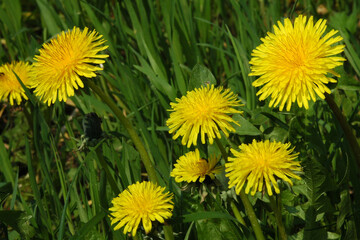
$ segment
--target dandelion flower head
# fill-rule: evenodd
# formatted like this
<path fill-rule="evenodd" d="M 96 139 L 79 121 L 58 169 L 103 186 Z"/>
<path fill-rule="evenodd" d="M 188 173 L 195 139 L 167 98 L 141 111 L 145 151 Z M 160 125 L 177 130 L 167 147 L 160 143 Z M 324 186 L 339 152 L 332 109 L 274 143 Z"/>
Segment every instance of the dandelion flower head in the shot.
<path fill-rule="evenodd" d="M 104 59 L 109 55 L 101 54 L 97 54 L 102 51 L 109 47 L 102 44 L 106 41 L 94 30 L 89 32 L 87 27 L 82 32 L 77 26 L 66 32 L 62 32 L 48 43 L 43 44 L 43 48 L 39 50 L 40 54 L 34 57 L 34 67 L 32 73 L 32 79 L 31 86 L 35 89 L 34 93 L 49 105 L 55 103 L 56 100 L 65 101 L 70 97 L 74 95 L 74 89 L 83 88 L 84 84 L 80 78 L 82 76 L 88 78 L 96 77 L 96 72 L 103 69 L 98 65 L 105 62 Z"/>
<path fill-rule="evenodd" d="M 170 111 L 172 112 L 166 123 L 169 128 L 169 133 L 172 133 L 176 132 L 173 138 L 174 140 L 181 136 L 182 136 L 182 144 L 190 147 L 192 144 L 196 146 L 199 132 L 201 136 L 201 142 L 205 145 L 205 133 L 209 140 L 210 144 L 212 144 L 214 138 L 221 138 L 219 129 L 223 131 L 226 136 L 228 136 L 230 132 L 236 131 L 230 123 L 240 124 L 233 120 L 230 114 L 243 113 L 235 109 L 232 107 L 241 106 L 240 102 L 235 94 L 228 89 L 223 91 L 223 87 L 215 88 L 214 85 L 207 85 L 206 87 L 202 86 L 191 91 L 188 91 L 187 94 L 180 99 L 176 98 L 176 102 L 170 103 L 171 107 Z"/>
<path fill-rule="evenodd" d="M 200 154 L 198 149 L 194 149 L 196 150 L 187 153 L 179 158 L 174 166 L 174 168 L 171 173 L 171 176 L 174 177 L 176 182 L 180 182 L 184 181 L 189 183 L 191 182 L 195 182 L 199 179 L 199 182 L 203 182 L 208 175 L 211 179 L 214 179 L 216 173 L 220 173 L 223 169 L 222 166 L 216 166 L 219 160 L 215 157 L 211 157 L 207 160 L 200 158 Z"/>
<path fill-rule="evenodd" d="M 253 86 L 258 87 L 263 86 L 256 94 L 260 95 L 259 100 L 264 100 L 270 96 L 270 107 L 279 105 L 279 110 L 282 111 L 285 105 L 288 112 L 291 108 L 291 105 L 296 101 L 299 107 L 309 108 L 308 100 L 316 101 L 316 95 L 323 99 L 325 98 L 324 93 L 330 93 L 330 89 L 325 84 L 336 82 L 328 73 L 340 77 L 333 69 L 338 66 L 342 65 L 345 59 L 336 55 L 343 52 L 345 45 L 333 45 L 344 39 L 340 36 L 335 36 L 338 31 L 332 30 L 325 34 L 326 27 L 326 20 L 320 19 L 314 25 L 313 17 L 300 16 L 295 19 L 294 24 L 287 17 L 282 24 L 279 20 L 273 27 L 275 33 L 268 33 L 266 37 L 261 39 L 263 43 L 253 50 L 252 54 L 250 76 L 261 76 L 253 82 Z"/>
<path fill-rule="evenodd" d="M 270 142 L 269 140 L 257 142 L 255 139 L 251 144 L 243 144 L 239 145 L 240 151 L 230 149 L 234 156 L 228 158 L 229 162 L 225 164 L 227 174 L 226 175 L 229 179 L 229 188 L 235 186 L 236 193 L 239 194 L 246 181 L 247 183 L 244 193 L 248 194 L 251 189 L 251 195 L 254 195 L 257 191 L 262 192 L 265 187 L 269 196 L 273 195 L 272 186 L 273 186 L 277 195 L 280 191 L 276 178 L 282 179 L 287 182 L 292 186 L 293 184 L 290 178 L 301 179 L 294 172 L 302 172 L 299 161 L 294 161 L 297 157 L 298 153 L 292 155 L 293 149 L 289 149 L 291 143 L 284 144 L 280 142 Z"/>
<path fill-rule="evenodd" d="M 22 101 L 23 97 L 26 101 L 28 98 L 26 95 L 24 90 L 18 80 L 16 76 L 17 75 L 26 87 L 29 87 L 30 77 L 31 66 L 27 62 L 19 61 L 13 61 L 15 62 L 3 64 L 0 68 L 0 86 L 1 84 L 0 93 L 0 101 L 7 99 L 10 103 L 10 105 L 14 105 L 15 101 L 19 105 Z M 14 71 L 16 74 L 15 76 Z"/>
<path fill-rule="evenodd" d="M 112 200 L 113 207 L 108 210 L 111 212 L 111 225 L 117 224 L 116 225 L 113 230 L 117 230 L 124 227 L 124 234 L 131 232 L 133 236 L 135 236 L 139 225 L 141 221 L 146 233 L 150 232 L 152 228 L 152 221 L 156 220 L 163 224 L 165 219 L 172 217 L 173 204 L 172 200 L 173 194 L 169 192 L 164 193 L 165 187 L 161 187 L 151 182 L 138 182 L 131 185 Z"/>

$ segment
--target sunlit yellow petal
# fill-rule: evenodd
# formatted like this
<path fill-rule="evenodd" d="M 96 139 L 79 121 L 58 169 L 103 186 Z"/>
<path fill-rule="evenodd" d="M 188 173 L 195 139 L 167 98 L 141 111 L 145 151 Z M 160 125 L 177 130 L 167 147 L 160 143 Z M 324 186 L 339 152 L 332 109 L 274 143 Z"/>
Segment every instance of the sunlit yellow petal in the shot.
<path fill-rule="evenodd" d="M 253 86 L 258 87 L 262 87 L 257 93 L 260 101 L 270 97 L 269 107 L 278 106 L 281 112 L 285 106 L 287 111 L 291 110 L 291 105 L 296 101 L 299 107 L 309 108 L 309 99 L 316 101 L 314 91 L 320 98 L 324 98 L 324 92 L 330 93 L 330 89 L 325 85 L 330 82 L 336 82 L 336 80 L 327 76 L 328 72 L 338 77 L 339 75 L 331 69 L 343 64 L 344 58 L 333 56 L 344 51 L 344 45 L 339 45 L 331 46 L 343 40 L 341 36 L 332 37 L 338 32 L 333 30 L 324 35 L 326 27 L 326 20 L 321 19 L 314 25 L 312 16 L 307 22 L 307 17 L 299 15 L 295 20 L 293 25 L 289 19 L 284 20 L 284 26 L 278 21 L 278 27 L 274 25 L 274 33 L 268 33 L 266 37 L 261 39 L 263 43 L 253 50 L 252 54 L 250 76 L 261 76 L 253 82 Z"/>
<path fill-rule="evenodd" d="M 43 44 L 43 48 L 39 50 L 40 54 L 34 57 L 35 60 L 31 74 L 31 87 L 35 89 L 34 93 L 39 96 L 41 100 L 49 105 L 55 103 L 56 100 L 63 101 L 75 94 L 73 89 L 83 88 L 84 84 L 79 77 L 82 76 L 88 78 L 96 77 L 95 71 L 103 70 L 97 64 L 104 63 L 103 59 L 108 57 L 108 55 L 97 53 L 105 49 L 109 46 L 98 46 L 105 42 L 102 38 L 95 30 L 90 32 L 86 28 L 82 31 L 75 26 L 72 30 L 64 31 L 59 34 L 48 43 Z"/>
<path fill-rule="evenodd" d="M 172 112 L 166 124 L 169 128 L 169 133 L 175 133 L 172 139 L 176 139 L 180 136 L 182 136 L 182 144 L 190 147 L 192 144 L 196 146 L 199 133 L 202 144 L 205 144 L 205 135 L 207 135 L 210 144 L 212 144 L 214 138 L 221 138 L 219 127 L 227 136 L 229 132 L 233 132 L 236 130 L 229 124 L 232 123 L 239 124 L 227 115 L 242 112 L 235 109 L 232 107 L 242 106 L 237 96 L 228 89 L 223 91 L 222 87 L 216 88 L 211 84 L 211 88 L 208 84 L 206 87 L 203 86 L 187 92 L 187 94 L 180 99 L 176 99 L 176 103 L 170 103 L 171 107 L 170 111 Z"/>
<path fill-rule="evenodd" d="M 300 178 L 293 172 L 301 172 L 302 170 L 298 161 L 294 161 L 297 157 L 298 153 L 292 155 L 293 149 L 289 149 L 291 144 L 284 144 L 276 141 L 270 142 L 269 140 L 258 142 L 255 140 L 250 144 L 243 144 L 239 146 L 240 151 L 230 149 L 234 157 L 228 157 L 229 162 L 225 164 L 226 170 L 226 175 L 229 179 L 229 188 L 236 186 L 235 189 L 236 193 L 239 194 L 246 181 L 247 184 L 244 192 L 253 195 L 258 191 L 262 191 L 264 186 L 270 196 L 273 194 L 271 186 L 274 187 L 276 193 L 281 192 L 275 178 L 282 179 L 292 185 L 292 182 L 289 177 Z"/>
<path fill-rule="evenodd" d="M 184 181 L 189 183 L 198 181 L 202 183 L 207 175 L 212 179 L 214 179 L 216 174 L 221 172 L 223 168 L 220 166 L 216 166 L 219 160 L 215 157 L 211 157 L 207 160 L 201 158 L 200 155 L 199 150 L 195 148 L 195 151 L 188 152 L 188 153 L 180 157 L 174 165 L 174 168 L 171 173 L 171 176 L 174 177 L 176 182 L 182 182 Z"/>
<path fill-rule="evenodd" d="M 151 221 L 158 220 L 163 223 L 165 218 L 166 220 L 172 216 L 173 204 L 172 200 L 173 194 L 169 192 L 164 193 L 165 189 L 151 182 L 144 182 L 140 183 L 138 182 L 131 185 L 125 190 L 112 200 L 113 207 L 109 208 L 111 221 L 111 225 L 117 224 L 114 228 L 115 231 L 123 227 L 124 234 L 130 232 L 134 235 L 136 234 L 140 220 L 147 234 L 150 232 L 152 227 Z"/>
<path fill-rule="evenodd" d="M 16 76 L 17 75 L 27 88 L 29 87 L 30 79 L 30 73 L 32 66 L 25 62 L 20 61 L 16 63 L 14 60 L 11 64 L 7 63 L 0 66 L 0 101 L 6 100 L 10 102 L 10 105 L 14 105 L 14 103 L 19 105 L 22 101 L 23 97 L 26 101 L 28 99 L 26 95 L 24 90 L 18 80 Z M 14 71 L 16 74 L 15 76 Z"/>

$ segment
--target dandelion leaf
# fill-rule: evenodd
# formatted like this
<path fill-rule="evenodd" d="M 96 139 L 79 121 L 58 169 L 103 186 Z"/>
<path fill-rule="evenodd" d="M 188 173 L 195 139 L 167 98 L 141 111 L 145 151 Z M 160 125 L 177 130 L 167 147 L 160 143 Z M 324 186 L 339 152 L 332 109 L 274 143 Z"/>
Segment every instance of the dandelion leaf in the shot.
<path fill-rule="evenodd" d="M 216 84 L 216 80 L 210 70 L 203 65 L 201 64 L 196 64 L 192 70 L 189 83 L 188 90 L 189 91 L 193 90 L 195 88 L 200 88 L 201 86 L 205 86 L 209 84 L 209 85 Z"/>

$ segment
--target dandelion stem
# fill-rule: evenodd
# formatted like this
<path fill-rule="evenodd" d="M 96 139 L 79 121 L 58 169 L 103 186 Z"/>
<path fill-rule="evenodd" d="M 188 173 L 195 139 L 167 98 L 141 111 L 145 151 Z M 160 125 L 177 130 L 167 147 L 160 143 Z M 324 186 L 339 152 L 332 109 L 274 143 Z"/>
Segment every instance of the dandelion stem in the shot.
<path fill-rule="evenodd" d="M 215 138 L 215 141 L 217 145 L 218 146 L 221 153 L 225 161 L 227 161 L 228 155 L 224 147 L 218 138 Z"/>
<path fill-rule="evenodd" d="M 111 98 L 107 95 L 98 87 L 91 81 L 87 81 L 87 85 L 106 103 L 115 115 L 123 125 L 127 131 L 135 146 L 139 153 L 141 158 L 149 177 L 149 180 L 159 185 L 159 183 L 154 166 L 151 162 L 150 158 L 145 147 L 130 121 L 124 116 L 122 112 L 117 106 Z M 164 225 L 163 230 L 164 228 L 165 238 L 167 240 L 174 240 L 173 231 L 171 225 Z"/>
<path fill-rule="evenodd" d="M 244 188 L 240 191 L 240 197 L 242 201 L 254 232 L 257 240 L 265 240 L 265 238 L 262 232 L 261 228 L 259 224 L 256 216 L 253 207 L 250 202 L 247 195 L 245 194 L 244 189 Z M 219 148 L 225 161 L 227 161 L 227 157 L 228 157 L 224 147 L 223 146 L 219 139 L 215 138 L 215 141 Z"/>
<path fill-rule="evenodd" d="M 353 133 L 352 130 L 345 117 L 335 102 L 332 96 L 328 94 L 325 94 L 325 99 L 334 114 L 336 118 L 339 122 L 344 132 L 344 134 L 346 138 L 349 143 L 359 168 L 360 168 L 360 148 L 356 138 Z"/>
<path fill-rule="evenodd" d="M 280 194 L 277 199 L 274 196 L 269 196 L 270 201 L 270 205 L 272 209 L 274 212 L 276 220 L 279 233 L 279 239 L 283 240 L 287 240 L 287 235 L 282 221 L 281 206 L 281 201 Z M 279 201 L 277 203 L 276 199 L 277 200 Z"/>
<path fill-rule="evenodd" d="M 244 205 L 246 212 L 247 215 L 249 219 L 254 232 L 257 240 L 265 240 L 265 238 L 262 232 L 261 228 L 259 224 L 253 208 L 249 200 L 247 195 L 245 194 L 244 187 L 240 192 L 240 197 Z"/>
<path fill-rule="evenodd" d="M 124 126 L 133 142 L 141 157 L 142 161 L 149 176 L 150 181 L 159 184 L 155 169 L 152 164 L 149 156 L 141 140 L 130 121 L 124 116 L 122 112 L 110 97 L 105 94 L 100 88 L 95 85 L 93 81 L 87 81 L 87 86 L 88 86 L 106 103 L 115 115 L 120 121 L 123 126 Z"/>
<path fill-rule="evenodd" d="M 240 214 L 240 213 L 238 209 L 233 200 L 232 200 L 230 204 L 232 210 L 236 219 L 243 225 L 246 227 L 247 227 L 246 223 Z"/>
<path fill-rule="evenodd" d="M 174 240 L 174 236 L 172 226 L 170 225 L 164 225 L 163 227 L 165 238 L 167 240 Z"/>

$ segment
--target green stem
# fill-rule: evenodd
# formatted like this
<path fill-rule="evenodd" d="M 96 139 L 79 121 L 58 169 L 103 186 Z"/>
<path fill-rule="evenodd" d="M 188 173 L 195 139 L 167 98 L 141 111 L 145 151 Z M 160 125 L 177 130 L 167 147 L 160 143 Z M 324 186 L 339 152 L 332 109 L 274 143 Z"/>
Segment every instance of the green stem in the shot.
<path fill-rule="evenodd" d="M 170 225 L 164 225 L 163 227 L 165 238 L 167 240 L 174 240 L 174 236 L 172 226 Z"/>
<path fill-rule="evenodd" d="M 247 227 L 246 223 L 242 217 L 238 209 L 233 200 L 232 200 L 230 204 L 231 207 L 235 217 L 240 223 L 246 227 Z"/>
<path fill-rule="evenodd" d="M 128 132 L 128 133 L 140 155 L 143 163 L 147 172 L 149 176 L 150 181 L 159 184 L 155 169 L 154 168 L 152 164 L 149 156 L 141 140 L 130 121 L 124 116 L 122 112 L 117 106 L 112 99 L 108 96 L 98 87 L 96 85 L 93 81 L 87 81 L 87 85 L 106 103 Z"/>
<path fill-rule="evenodd" d="M 276 220 L 279 233 L 279 239 L 283 240 L 287 240 L 287 236 L 284 225 L 282 221 L 281 206 L 281 199 L 279 194 L 277 201 L 278 199 L 278 204 L 274 196 L 269 196 L 270 201 L 270 205 L 272 209 L 274 212 Z"/>
<path fill-rule="evenodd" d="M 249 200 L 247 195 L 245 194 L 244 187 L 240 192 L 240 197 L 244 205 L 246 212 L 247 215 L 249 219 L 254 232 L 257 240 L 265 240 L 265 238 L 262 232 L 261 228 L 259 224 L 253 208 Z"/>
<path fill-rule="evenodd" d="M 150 158 L 145 147 L 130 121 L 124 116 L 122 112 L 117 106 L 112 99 L 108 96 L 98 87 L 96 85 L 93 81 L 87 81 L 87 85 L 106 103 L 128 132 L 128 133 L 141 157 L 141 158 L 149 177 L 149 180 L 159 185 L 159 183 L 154 166 L 151 162 Z M 173 232 L 171 225 L 164 225 L 163 229 L 164 229 L 165 236 L 166 240 L 170 240 L 174 239 Z"/>
<path fill-rule="evenodd" d="M 221 139 L 215 138 L 215 141 L 217 145 L 218 146 L 221 153 L 225 161 L 227 162 L 228 155 L 225 149 L 220 140 Z"/>
<path fill-rule="evenodd" d="M 244 187 L 240 192 L 240 197 L 242 201 L 246 211 L 247 215 L 249 219 L 257 240 L 265 240 L 265 238 L 262 232 L 261 228 L 259 224 L 253 208 L 247 196 L 244 191 Z M 223 146 L 219 140 L 220 139 L 215 139 L 215 141 L 219 148 L 222 154 L 226 162 L 228 157 L 224 147 Z"/>
<path fill-rule="evenodd" d="M 360 168 L 360 148 L 356 138 L 353 133 L 352 130 L 345 117 L 335 102 L 332 96 L 328 94 L 325 94 L 325 99 L 334 114 L 341 126 L 344 132 L 344 134 L 347 140 L 348 141 L 353 153 L 359 168 Z"/>
<path fill-rule="evenodd" d="M 102 148 L 101 146 L 98 146 L 95 151 L 98 158 L 100 162 L 101 166 L 105 171 L 107 179 L 112 189 L 116 196 L 119 195 L 120 191 L 120 190 L 117 185 L 116 182 L 111 174 L 111 173 L 106 162 L 103 157 Z"/>

